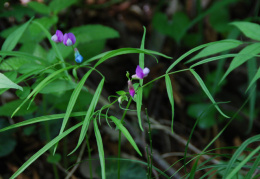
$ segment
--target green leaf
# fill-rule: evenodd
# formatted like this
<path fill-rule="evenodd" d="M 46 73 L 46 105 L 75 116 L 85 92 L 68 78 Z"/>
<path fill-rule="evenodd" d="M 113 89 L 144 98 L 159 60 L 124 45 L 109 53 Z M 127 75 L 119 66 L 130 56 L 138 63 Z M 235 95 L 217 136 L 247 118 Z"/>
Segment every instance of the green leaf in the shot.
<path fill-rule="evenodd" d="M 37 123 L 42 122 L 53 120 L 60 119 L 64 118 L 65 114 L 65 113 L 61 114 L 55 114 L 51 115 L 43 116 L 38 117 L 26 120 L 22 122 L 16 123 L 1 129 L 0 128 L 0 132 L 2 132 L 19 127 L 26 126 L 28 125 Z M 83 112 L 77 112 L 71 113 L 70 117 L 74 117 L 85 116 L 86 112 L 85 111 Z"/>
<path fill-rule="evenodd" d="M 22 65 L 30 63 L 31 61 L 24 57 L 11 57 L 3 61 L 0 65 L 0 69 L 6 71 L 18 70 Z"/>
<path fill-rule="evenodd" d="M 235 163 L 237 160 L 237 159 L 244 150 L 248 145 L 254 142 L 256 142 L 260 140 L 260 134 L 255 136 L 254 136 L 248 139 L 240 145 L 240 146 L 233 155 L 231 159 L 229 161 L 226 168 L 225 169 L 224 173 L 223 178 L 227 178 L 227 177 L 231 172 L 231 168 L 233 168 Z"/>
<path fill-rule="evenodd" d="M 172 108 L 171 111 L 172 109 L 172 119 L 171 128 L 173 134 L 173 130 L 174 116 L 174 101 L 173 92 L 171 80 L 168 74 L 165 75 L 165 80 L 168 97 Z"/>
<path fill-rule="evenodd" d="M 143 88 L 140 87 L 137 92 L 136 97 L 136 101 L 137 115 L 140 129 L 143 131 L 142 122 L 141 112 L 142 102 Z"/>
<path fill-rule="evenodd" d="M 130 143 L 139 155 L 142 156 L 142 154 L 138 148 L 134 140 L 128 131 L 119 120 L 115 117 L 113 116 L 108 117 L 113 121 L 119 130 L 123 133 L 126 138 Z"/>
<path fill-rule="evenodd" d="M 45 4 L 32 1 L 28 3 L 28 6 L 34 10 L 36 12 L 42 14 L 47 14 L 47 16 L 50 12 L 50 8 L 47 6 Z"/>
<path fill-rule="evenodd" d="M 142 179 L 146 178 L 146 171 L 144 167 L 137 163 L 132 162 L 134 161 L 121 160 L 120 163 L 120 178 L 123 179 Z M 112 179 L 116 177 L 118 174 L 117 161 L 115 160 L 108 160 L 106 164 L 106 178 Z M 99 175 L 99 170 L 98 173 Z M 130 171 L 132 172 L 129 172 Z M 100 176 L 101 178 L 101 175 Z"/>
<path fill-rule="evenodd" d="M 76 85 L 71 81 L 67 80 L 58 79 L 54 81 L 45 86 L 39 93 L 45 94 L 52 93 L 61 93 L 68 90 L 74 89 Z"/>
<path fill-rule="evenodd" d="M 67 70 L 76 67 L 74 66 L 69 66 L 71 67 L 64 68 L 56 71 L 47 77 L 38 84 L 37 87 L 34 88 L 34 89 L 27 97 L 17 108 L 13 113 L 11 117 L 22 107 L 20 106 L 23 106 L 26 101 L 33 96 L 34 96 L 43 88 L 49 83 L 53 80 L 54 80 L 55 77 L 62 72 L 66 71 Z"/>
<path fill-rule="evenodd" d="M 214 99 L 205 85 L 203 81 L 197 73 L 192 69 L 190 69 L 191 73 L 192 73 L 199 83 L 201 87 L 205 93 L 211 101 L 215 106 L 216 110 L 217 109 L 221 115 L 227 118 L 229 118 L 228 116 L 223 113 L 216 103 Z"/>
<path fill-rule="evenodd" d="M 144 53 L 140 53 L 139 56 L 139 65 L 143 70 L 144 68 Z M 145 44 L 145 41 L 146 29 L 143 25 L 144 30 L 142 39 L 140 49 L 142 50 L 146 49 L 144 48 Z M 141 84 L 140 82 L 141 87 L 142 85 L 143 80 L 140 80 Z"/>
<path fill-rule="evenodd" d="M 0 88 L 11 88 L 18 89 L 22 91 L 23 89 L 22 87 L 18 85 L 13 82 L 3 74 L 1 72 L 0 75 Z"/>
<path fill-rule="evenodd" d="M 16 100 L 9 102 L 5 104 L 0 107 L 0 116 L 3 116 L 10 117 L 15 109 L 20 105 L 23 100 Z M 21 107 L 20 111 L 15 114 L 15 116 L 23 116 L 28 114 L 32 114 L 35 110 L 36 112 L 37 107 L 34 102 L 33 104 L 32 102 L 31 107 L 31 108 L 27 110 L 25 106 Z M 28 103 L 27 104 L 28 106 Z"/>
<path fill-rule="evenodd" d="M 14 179 L 20 174 L 31 164 L 37 159 L 44 153 L 63 138 L 76 129 L 82 125 L 82 121 L 81 123 L 77 124 L 65 131 L 60 135 L 59 135 L 52 140 L 48 143 L 42 148 L 31 157 L 10 177 L 10 179 Z"/>
<path fill-rule="evenodd" d="M 104 83 L 105 79 L 103 78 L 99 84 L 99 85 L 96 90 L 90 105 L 88 109 L 85 117 L 83 123 L 80 135 L 78 141 L 78 143 L 76 147 L 69 155 L 75 152 L 81 144 L 85 138 L 85 136 L 87 132 L 90 121 L 96 106 L 99 100 L 100 95 L 103 88 Z"/>
<path fill-rule="evenodd" d="M 18 90 L 17 89 L 16 94 L 20 99 L 24 99 L 29 95 L 31 88 L 26 86 L 24 88 L 23 86 L 23 91 Z"/>
<path fill-rule="evenodd" d="M 251 88 L 254 83 L 255 85 L 255 83 L 260 77 L 260 67 L 259 67 L 256 73 L 253 78 L 252 78 L 248 87 L 246 90 L 246 92 Z"/>
<path fill-rule="evenodd" d="M 55 14 L 56 14 L 62 10 L 66 8 L 67 8 L 73 4 L 74 4 L 79 0 L 52 0 L 49 5 L 49 6 L 54 13 Z"/>
<path fill-rule="evenodd" d="M 61 159 L 61 155 L 57 153 L 53 155 L 49 155 L 47 158 L 47 162 L 50 163 L 54 164 L 58 163 Z"/>
<path fill-rule="evenodd" d="M 81 26 L 70 29 L 70 32 L 74 33 L 77 39 L 76 45 L 79 43 L 83 43 L 95 41 L 100 40 L 110 39 L 113 38 L 117 38 L 119 37 L 119 33 L 115 30 L 109 27 L 96 24 L 98 25 L 89 25 Z"/>
<path fill-rule="evenodd" d="M 30 19 L 30 20 L 21 26 L 9 35 L 5 41 L 2 46 L 1 51 L 12 51 L 17 44 L 19 40 L 29 25 L 33 18 Z"/>
<path fill-rule="evenodd" d="M 233 25 L 237 27 L 246 37 L 256 40 L 260 41 L 260 25 L 259 25 L 255 23 L 248 22 L 244 22 L 240 21 L 242 22 L 236 21 L 238 22 L 232 22 L 231 25 Z"/>
<path fill-rule="evenodd" d="M 210 104 L 204 103 L 195 103 L 197 104 L 192 104 L 188 106 L 188 112 L 187 110 L 188 115 L 195 119 L 199 118 L 198 125 L 201 129 L 208 129 L 215 125 L 218 122 L 215 119 L 215 111 L 209 109 Z"/>
<path fill-rule="evenodd" d="M 203 44 L 190 50 L 181 56 L 170 65 L 170 66 L 166 71 L 166 73 L 170 73 L 168 72 L 171 71 L 175 66 L 176 65 L 185 58 L 194 52 L 206 47 L 214 44 L 221 43 L 222 43 L 222 41 L 218 41 L 216 42 L 212 42 L 205 44 Z"/>
<path fill-rule="evenodd" d="M 65 128 L 71 113 L 74 107 L 80 93 L 82 89 L 85 82 L 91 73 L 92 73 L 93 69 L 90 70 L 86 73 L 78 84 L 74 91 L 73 92 L 70 98 L 69 103 L 67 106 L 66 113 L 64 117 L 62 125 L 60 130 L 59 135 L 63 132 Z M 58 144 L 54 147 L 54 152 L 53 150 L 54 154 L 56 150 Z M 86 125 L 85 123 L 84 125 Z M 90 111 L 90 108 L 89 109 Z"/>
<path fill-rule="evenodd" d="M 14 131 L 7 131 L 3 133 L 0 136 L 0 158 L 8 155 L 14 150 L 16 145 L 16 141 L 14 137 L 13 136 Z M 1 119 L 0 122 L 0 130 L 5 127 L 8 126 L 8 122 L 7 124 L 6 120 Z"/>
<path fill-rule="evenodd" d="M 189 63 L 198 59 L 201 58 L 211 55 L 212 55 L 225 51 L 235 48 L 244 43 L 240 42 L 242 41 L 227 39 L 229 40 L 223 40 L 218 42 L 220 43 L 216 43 L 208 46 L 202 50 L 195 56 L 186 62 L 187 63 Z"/>
<path fill-rule="evenodd" d="M 106 179 L 105 163 L 105 159 L 104 152 L 103 144 L 100 132 L 98 128 L 98 126 L 96 118 L 95 118 L 93 122 L 94 124 L 94 131 L 96 138 L 98 149 L 99 156 L 101 167 L 101 169 L 102 179 Z"/>
<path fill-rule="evenodd" d="M 260 151 L 260 146 L 259 146 L 254 150 L 243 160 L 232 170 L 226 178 L 228 179 L 232 179 L 236 174 L 236 173 L 240 171 L 243 166 L 245 166 L 246 163 L 252 158 L 253 158 L 254 155 L 258 153 L 258 156 L 259 154 L 258 152 Z"/>
<path fill-rule="evenodd" d="M 190 21 L 186 13 L 180 12 L 174 13 L 172 20 L 169 21 L 167 15 L 159 12 L 157 12 L 154 16 L 152 22 L 154 28 L 163 34 L 167 35 L 172 38 L 178 42 L 180 42 L 180 41 L 185 34 L 186 33 L 183 33 L 190 23 Z M 180 33 L 181 31 L 182 33 Z"/>
<path fill-rule="evenodd" d="M 231 63 L 229 67 L 225 73 L 220 81 L 220 83 L 224 80 L 229 73 L 241 65 L 245 62 L 253 57 L 259 53 L 260 53 L 260 43 L 255 43 L 247 46 L 238 53 L 238 56 L 234 57 L 234 58 Z"/>

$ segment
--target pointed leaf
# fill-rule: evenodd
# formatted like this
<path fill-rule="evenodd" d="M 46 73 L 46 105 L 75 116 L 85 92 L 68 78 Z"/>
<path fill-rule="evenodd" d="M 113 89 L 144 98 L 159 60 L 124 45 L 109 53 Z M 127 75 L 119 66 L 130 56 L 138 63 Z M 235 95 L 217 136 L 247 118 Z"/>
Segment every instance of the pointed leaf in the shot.
<path fill-rule="evenodd" d="M 73 131 L 82 125 L 83 122 L 80 123 L 70 128 L 60 135 L 56 137 L 48 143 L 42 148 L 31 157 L 10 177 L 10 179 L 14 179 L 20 174 L 31 164 L 36 160 L 44 153 L 48 150 L 56 143 Z"/>
<path fill-rule="evenodd" d="M 18 89 L 22 91 L 23 91 L 23 88 L 22 87 L 18 85 L 13 82 L 3 74 L 1 72 L 0 74 L 0 88 L 11 88 Z"/>
<path fill-rule="evenodd" d="M 105 164 L 105 160 L 104 151 L 103 144 L 100 132 L 98 128 L 98 126 L 96 118 L 93 120 L 94 126 L 94 131 L 96 138 L 98 148 L 99 156 L 101 167 L 101 169 L 102 179 L 106 179 Z"/>
<path fill-rule="evenodd" d="M 172 108 L 172 119 L 171 128 L 173 134 L 173 130 L 174 114 L 174 101 L 173 92 L 171 80 L 168 74 L 165 75 L 165 80 L 168 97 Z"/>
<path fill-rule="evenodd" d="M 255 43 L 247 46 L 238 53 L 238 56 L 234 57 L 234 58 L 231 63 L 228 69 L 220 81 L 220 83 L 225 79 L 228 74 L 239 66 L 259 53 L 260 53 L 260 43 Z"/>
<path fill-rule="evenodd" d="M 123 125 L 120 121 L 120 120 L 113 116 L 110 116 L 110 119 L 114 122 L 117 127 L 124 135 L 127 139 L 137 152 L 141 157 L 142 155 L 142 154 L 138 148 L 134 140 L 128 131 Z"/>
<path fill-rule="evenodd" d="M 244 43 L 240 42 L 242 41 L 227 39 L 229 40 L 224 40 L 219 42 L 221 43 L 216 43 L 209 46 L 200 51 L 198 54 L 186 62 L 189 63 L 198 59 L 201 58 L 211 55 L 212 55 L 225 51 L 235 48 Z"/>
<path fill-rule="evenodd" d="M 237 27 L 240 31 L 242 31 L 245 36 L 252 39 L 260 41 L 260 25 L 256 24 L 257 23 L 245 22 L 241 22 L 237 21 L 239 22 L 234 22 L 230 24 L 233 25 Z"/>
<path fill-rule="evenodd" d="M 216 103 L 214 99 L 207 88 L 203 81 L 197 73 L 192 69 L 190 69 L 191 73 L 192 73 L 199 83 L 201 87 L 205 93 L 211 101 L 215 106 L 215 108 L 219 111 L 221 115 L 227 118 L 229 118 L 228 116 L 223 113 Z"/>
<path fill-rule="evenodd" d="M 142 102 L 143 88 L 140 87 L 137 92 L 136 97 L 136 101 L 137 115 L 140 129 L 143 131 L 142 123 L 141 112 Z"/>
<path fill-rule="evenodd" d="M 90 121 L 92 117 L 94 111 L 99 99 L 101 92 L 102 91 L 105 79 L 103 78 L 99 84 L 99 85 L 96 90 L 90 105 L 88 109 L 87 113 L 83 122 L 82 128 L 81 131 L 78 141 L 78 143 L 76 147 L 69 155 L 70 155 L 76 151 L 83 141 L 86 135 Z"/>
<path fill-rule="evenodd" d="M 83 77 L 80 81 L 75 89 L 71 95 L 69 102 L 67 106 L 66 112 L 63 120 L 62 125 L 60 130 L 59 135 L 62 134 L 67 124 L 69 118 L 71 114 L 76 102 L 85 82 L 91 73 L 92 73 L 93 69 L 92 69 L 88 71 Z M 58 144 L 56 144 L 53 150 L 53 154 L 55 153 L 57 148 Z"/>
<path fill-rule="evenodd" d="M 1 51 L 12 51 L 17 44 L 19 40 L 27 28 L 31 21 L 32 21 L 33 17 L 30 20 L 17 29 L 11 34 L 9 35 L 5 41 L 2 46 Z"/>

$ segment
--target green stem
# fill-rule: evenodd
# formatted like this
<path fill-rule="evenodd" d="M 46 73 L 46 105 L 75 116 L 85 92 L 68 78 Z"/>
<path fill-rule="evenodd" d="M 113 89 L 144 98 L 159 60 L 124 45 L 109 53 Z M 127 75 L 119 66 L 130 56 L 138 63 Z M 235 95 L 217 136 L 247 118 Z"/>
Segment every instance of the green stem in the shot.
<path fill-rule="evenodd" d="M 88 135 L 86 135 L 86 141 L 88 152 L 89 161 L 89 165 L 90 179 L 92 179 L 93 178 L 92 173 L 92 166 L 91 153 L 91 149 L 89 143 Z"/>
<path fill-rule="evenodd" d="M 151 129 L 150 122 L 148 114 L 147 109 L 145 109 L 148 122 L 148 132 L 150 143 L 150 155 L 148 155 L 148 158 L 150 156 L 150 161 L 149 159 L 150 163 L 149 177 L 152 178 L 152 171 L 153 163 L 152 165 L 153 159 L 152 142 L 151 131 Z"/>
<path fill-rule="evenodd" d="M 169 75 L 181 72 L 185 71 L 189 71 L 191 69 L 182 69 L 184 70 L 180 70 L 169 73 L 167 73 L 156 78 L 143 85 L 142 88 L 150 84 L 155 81 L 160 79 L 161 78 L 166 77 L 164 76 Z"/>
<path fill-rule="evenodd" d="M 118 150 L 118 179 L 120 179 L 120 164 L 121 150 L 121 132 L 119 129 L 119 135 Z M 128 102 L 126 109 L 123 114 L 121 120 L 121 124 L 122 124 L 126 114 L 127 110 L 129 107 L 131 103 L 132 99 L 131 97 L 130 100 Z"/>

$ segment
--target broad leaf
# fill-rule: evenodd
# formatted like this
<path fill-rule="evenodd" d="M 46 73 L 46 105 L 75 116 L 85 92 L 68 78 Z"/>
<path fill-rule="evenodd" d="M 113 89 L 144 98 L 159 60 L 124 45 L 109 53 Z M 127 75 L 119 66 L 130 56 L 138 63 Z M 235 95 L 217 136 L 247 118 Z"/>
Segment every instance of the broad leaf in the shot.
<path fill-rule="evenodd" d="M 12 88 L 22 90 L 24 89 L 22 87 L 18 85 L 13 82 L 3 74 L 1 72 L 0 75 L 0 88 Z"/>
<path fill-rule="evenodd" d="M 28 6 L 34 10 L 35 11 L 42 14 L 47 14 L 47 16 L 50 12 L 50 8 L 47 6 L 45 4 L 32 1 L 28 3 Z"/>

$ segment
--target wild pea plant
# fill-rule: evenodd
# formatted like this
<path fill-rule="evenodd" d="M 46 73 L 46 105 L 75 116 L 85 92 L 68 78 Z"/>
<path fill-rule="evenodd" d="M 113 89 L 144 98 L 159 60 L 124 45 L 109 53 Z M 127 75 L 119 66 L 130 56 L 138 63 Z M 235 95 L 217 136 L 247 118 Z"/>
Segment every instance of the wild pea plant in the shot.
<path fill-rule="evenodd" d="M 62 113 L 41 115 L 0 129 L 0 132 L 32 124 L 62 119 L 59 134 L 52 139 L 37 152 L 26 161 L 10 178 L 15 178 L 25 170 L 31 164 L 47 151 L 49 150 L 52 155 L 55 155 L 59 142 L 75 130 L 80 130 L 77 144 L 73 151 L 69 151 L 66 155 L 71 155 L 81 146 L 84 140 L 88 140 L 88 134 L 89 126 L 93 124 L 98 150 L 100 161 L 102 178 L 106 179 L 106 167 L 105 163 L 106 159 L 99 124 L 101 120 L 106 120 L 108 126 L 114 125 L 118 131 L 119 138 L 118 151 L 118 170 L 117 177 L 120 178 L 121 140 L 122 133 L 138 154 L 143 155 L 132 136 L 124 125 L 125 116 L 131 104 L 135 103 L 139 128 L 143 131 L 143 122 L 145 117 L 142 114 L 142 107 L 143 91 L 144 87 L 160 79 L 164 79 L 168 95 L 172 110 L 172 122 L 171 129 L 173 134 L 174 116 L 174 101 L 171 80 L 172 75 L 186 71 L 190 72 L 198 82 L 216 110 L 227 119 L 227 124 L 209 144 L 198 154 L 191 156 L 186 156 L 191 138 L 196 126 L 201 118 L 209 111 L 206 110 L 201 113 L 194 126 L 189 138 L 185 152 L 184 161 L 184 165 L 178 170 L 185 169 L 187 164 L 195 160 L 194 164 L 191 171 L 186 173 L 185 177 L 194 178 L 197 171 L 209 168 L 210 170 L 206 173 L 204 177 L 208 176 L 213 172 L 226 178 L 232 178 L 238 175 L 242 175 L 248 178 L 255 176 L 254 170 L 259 170 L 260 156 L 259 154 L 260 146 L 254 149 L 247 147 L 251 143 L 259 141 L 260 135 L 253 136 L 244 142 L 240 147 L 231 149 L 237 149 L 232 157 L 228 157 L 228 162 L 211 165 L 207 163 L 215 159 L 214 155 L 204 162 L 199 163 L 199 158 L 204 155 L 211 155 L 212 149 L 208 149 L 211 145 L 223 132 L 236 117 L 237 113 L 230 118 L 219 107 L 220 102 L 216 102 L 199 74 L 195 71 L 195 67 L 210 62 L 228 58 L 233 58 L 227 71 L 221 79 L 219 83 L 223 81 L 229 73 L 245 62 L 252 63 L 249 59 L 255 58 L 260 51 L 260 42 L 245 42 L 230 39 L 204 44 L 190 50 L 177 59 L 169 66 L 164 75 L 158 77 L 146 83 L 142 80 L 150 74 L 150 70 L 144 64 L 144 55 L 152 55 L 156 61 L 158 56 L 170 59 L 172 58 L 155 51 L 145 49 L 145 28 L 140 48 L 123 48 L 102 53 L 90 58 L 84 58 L 76 46 L 77 41 L 81 40 L 76 34 L 69 32 L 65 34 L 58 29 L 53 35 L 41 24 L 35 20 L 31 19 L 8 36 L 3 45 L 0 53 L 2 63 L 9 64 L 11 57 L 18 57 L 29 58 L 37 64 L 37 68 L 18 73 L 18 77 L 13 78 L 7 74 L 0 73 L 1 89 L 1 94 L 11 88 L 19 90 L 28 89 L 22 101 L 12 114 L 11 119 L 26 106 L 28 111 L 33 106 L 33 102 L 36 96 L 49 86 L 62 81 L 60 84 L 66 83 L 73 91 L 66 103 L 66 110 Z M 99 102 L 103 87 L 106 77 L 96 70 L 97 66 L 113 57 L 131 53 L 135 53 L 139 54 L 139 61 L 136 68 L 135 74 L 132 72 L 126 72 L 126 83 L 128 86 L 128 91 L 119 91 L 111 95 L 110 99 L 112 102 L 99 108 L 96 106 Z M 44 58 L 26 52 L 12 51 L 15 47 L 30 24 L 32 24 L 40 28 L 44 33 L 51 45 L 50 53 L 55 53 L 47 62 Z M 73 111 L 77 106 L 77 102 L 81 93 L 88 90 L 84 85 L 93 72 L 98 72 L 101 78 L 90 102 L 82 111 Z M 238 28 L 248 37 L 257 41 L 260 41 L 260 26 L 249 22 L 235 22 L 231 23 Z M 257 80 L 260 76 L 259 68 L 255 75 L 250 77 L 248 87 L 246 91 L 250 91 L 249 100 L 256 101 L 255 95 L 256 89 L 252 88 Z M 123 114 L 119 120 L 117 116 L 109 115 L 108 111 L 111 106 L 116 104 L 122 106 Z M 165 171 L 161 171 L 153 166 L 152 159 L 152 152 L 147 152 L 151 157 L 147 164 L 149 171 L 148 178 L 152 178 L 152 168 L 156 170 L 162 175 L 167 178 L 174 177 L 165 175 Z M 179 63 L 186 58 L 190 58 L 186 63 L 194 62 L 189 68 L 176 71 L 174 71 L 174 67 Z M 63 58 L 60 48 L 66 51 L 74 51 L 74 59 L 76 64 Z M 230 54 L 227 51 L 243 45 L 243 49 L 239 53 Z M 237 158 L 246 149 L 250 151 L 250 154 L 241 160 Z M 86 73 L 79 79 L 77 71 L 81 68 L 87 69 Z M 27 79 L 35 78 L 35 85 L 31 86 L 27 86 Z M 82 120 L 75 124 L 69 121 L 75 117 L 81 117 Z M 202 50 L 191 58 L 190 55 L 200 50 Z M 252 126 L 252 120 L 250 121 L 249 130 Z M 241 170 L 247 171 L 246 175 Z M 196 60 L 203 58 L 200 62 Z M 60 94 L 61 99 L 64 93 Z M 66 145 L 70 145 L 67 140 Z M 220 55 L 215 55 L 219 53 L 223 53 Z M 15 73 L 15 70 L 9 70 Z M 245 106 L 246 102 L 240 110 Z M 149 113 L 147 117 L 149 120 Z"/>

